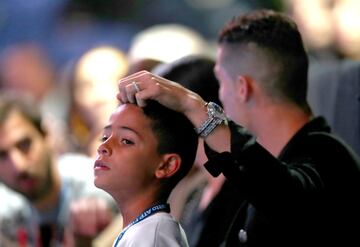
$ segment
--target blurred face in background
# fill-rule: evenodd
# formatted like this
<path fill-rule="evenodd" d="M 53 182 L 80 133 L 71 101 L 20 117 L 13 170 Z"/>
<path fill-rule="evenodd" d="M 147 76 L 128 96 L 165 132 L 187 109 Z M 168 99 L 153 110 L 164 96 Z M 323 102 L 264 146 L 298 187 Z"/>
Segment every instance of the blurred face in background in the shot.
<path fill-rule="evenodd" d="M 118 86 L 117 82 L 121 77 L 125 75 L 128 69 L 128 63 L 126 57 L 122 51 L 111 47 L 98 47 L 84 54 L 79 61 L 76 68 L 74 86 L 74 99 L 77 104 L 95 116 L 102 119 L 93 119 L 101 122 L 101 128 L 104 126 L 108 118 L 117 106 L 118 102 L 116 99 L 116 95 L 118 90 Z"/>
<path fill-rule="evenodd" d="M 331 49 L 335 49 L 341 54 L 348 58 L 359 59 L 360 57 L 360 11 L 360 1 L 356 0 L 319 0 L 315 1 L 311 0 L 293 0 L 291 1 L 287 1 L 289 11 L 296 22 L 304 40 L 306 46 L 311 50 L 318 50 L 330 47 Z"/>
<path fill-rule="evenodd" d="M 75 134 L 76 138 L 86 150 L 85 152 L 93 157 L 96 153 L 96 149 L 99 144 L 100 135 L 103 127 L 106 123 L 108 118 L 117 106 L 118 104 L 116 97 L 118 90 L 118 86 L 117 82 L 121 77 L 125 75 L 128 69 L 128 63 L 125 54 L 120 50 L 113 47 L 104 46 L 92 49 L 85 53 L 79 60 L 75 68 L 73 87 L 73 100 L 77 109 L 81 114 L 82 121 L 85 121 L 85 128 L 87 133 L 81 132 Z"/>
<path fill-rule="evenodd" d="M 6 49 L 0 60 L 1 64 L 0 70 L 1 78 L 1 87 L 5 89 L 19 91 L 31 95 L 37 100 L 41 101 L 47 94 L 53 86 L 54 80 L 54 69 L 51 62 L 46 53 L 42 48 L 34 44 L 27 43 L 11 46 L 7 49 Z"/>
<path fill-rule="evenodd" d="M 12 110 L 4 121 L 0 125 L 0 181 L 2 182 L 12 189 L 22 194 L 31 201 L 34 201 L 39 199 L 46 195 L 48 191 L 52 188 L 51 165 L 50 151 L 45 138 L 31 123 L 16 110 Z"/>

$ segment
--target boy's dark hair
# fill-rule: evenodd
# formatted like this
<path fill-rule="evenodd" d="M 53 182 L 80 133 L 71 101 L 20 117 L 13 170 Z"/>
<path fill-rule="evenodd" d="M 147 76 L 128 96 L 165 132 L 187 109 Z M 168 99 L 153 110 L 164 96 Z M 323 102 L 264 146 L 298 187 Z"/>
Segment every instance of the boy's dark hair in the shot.
<path fill-rule="evenodd" d="M 19 93 L 12 91 L 2 91 L 0 94 L 0 124 L 3 124 L 7 119 L 9 115 L 13 110 L 17 111 L 26 119 L 44 136 L 47 134 L 42 124 L 42 116 L 39 105 L 35 101 L 34 99 L 27 95 Z"/>
<path fill-rule="evenodd" d="M 194 162 L 196 154 L 198 142 L 198 137 L 194 129 L 194 127 L 187 117 L 181 113 L 177 112 L 165 107 L 157 102 L 149 100 L 143 110 L 144 114 L 152 120 L 152 129 L 157 137 L 159 143 L 157 148 L 160 154 L 171 153 L 177 153 L 181 158 L 181 164 L 180 168 L 175 175 L 170 178 L 169 182 L 170 186 L 166 186 L 169 190 L 164 192 L 166 197 L 180 180 L 189 172 Z"/>
<path fill-rule="evenodd" d="M 229 21 L 219 33 L 218 38 L 219 44 L 241 44 L 254 43 L 266 51 L 266 55 L 280 67 L 279 78 L 274 85 L 263 85 L 269 90 L 275 90 L 284 97 L 300 106 L 306 111 L 310 110 L 306 99 L 307 87 L 308 67 L 309 61 L 303 43 L 300 32 L 298 31 L 296 23 L 284 14 L 270 10 L 256 10 L 243 15 L 238 16 Z"/>

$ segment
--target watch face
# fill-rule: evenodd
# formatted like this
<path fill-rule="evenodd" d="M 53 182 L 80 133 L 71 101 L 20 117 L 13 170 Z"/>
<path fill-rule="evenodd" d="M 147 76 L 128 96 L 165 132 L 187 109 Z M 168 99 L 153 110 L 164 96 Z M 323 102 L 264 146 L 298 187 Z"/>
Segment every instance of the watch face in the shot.
<path fill-rule="evenodd" d="M 216 118 L 224 119 L 226 118 L 223 110 L 220 106 L 213 102 L 209 102 L 208 107 L 209 115 L 210 115 Z"/>
<path fill-rule="evenodd" d="M 209 118 L 198 128 L 196 128 L 196 132 L 201 136 L 199 137 L 205 138 L 218 126 L 223 123 L 227 124 L 227 118 L 224 111 L 223 110 L 220 106 L 213 102 L 208 102 L 207 105 L 207 111 Z"/>

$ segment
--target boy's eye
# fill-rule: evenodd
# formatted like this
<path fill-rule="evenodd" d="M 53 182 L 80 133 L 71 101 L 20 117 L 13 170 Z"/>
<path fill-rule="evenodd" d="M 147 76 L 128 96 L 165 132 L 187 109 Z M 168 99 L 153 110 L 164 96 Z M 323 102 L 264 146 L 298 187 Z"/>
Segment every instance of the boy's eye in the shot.
<path fill-rule="evenodd" d="M 121 142 L 126 145 L 131 145 L 135 143 L 127 139 L 122 139 Z"/>
<path fill-rule="evenodd" d="M 108 138 L 108 136 L 102 136 L 100 140 L 102 141 L 100 142 L 105 142 Z"/>

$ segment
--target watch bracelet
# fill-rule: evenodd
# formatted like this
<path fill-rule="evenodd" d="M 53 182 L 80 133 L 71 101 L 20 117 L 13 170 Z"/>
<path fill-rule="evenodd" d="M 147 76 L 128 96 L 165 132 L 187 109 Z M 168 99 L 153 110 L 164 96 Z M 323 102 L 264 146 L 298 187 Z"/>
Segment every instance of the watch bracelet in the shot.
<path fill-rule="evenodd" d="M 222 119 L 211 119 L 210 123 L 209 123 L 203 131 L 199 134 L 201 136 L 199 137 L 205 138 L 218 126 L 224 122 L 224 120 Z"/>
<path fill-rule="evenodd" d="M 212 118 L 208 118 L 205 122 L 203 122 L 201 126 L 197 128 L 195 128 L 196 133 L 199 135 L 201 135 L 201 134 L 208 126 L 212 121 L 213 120 Z"/>

